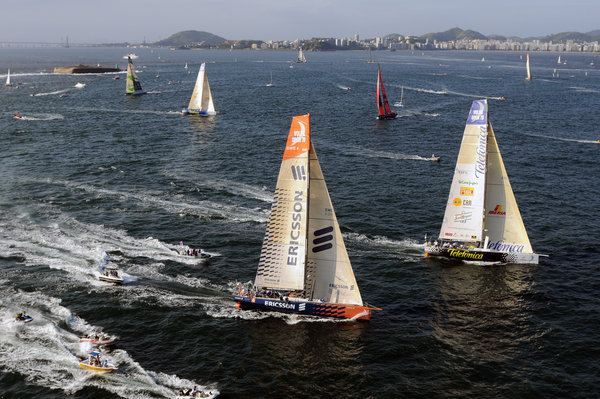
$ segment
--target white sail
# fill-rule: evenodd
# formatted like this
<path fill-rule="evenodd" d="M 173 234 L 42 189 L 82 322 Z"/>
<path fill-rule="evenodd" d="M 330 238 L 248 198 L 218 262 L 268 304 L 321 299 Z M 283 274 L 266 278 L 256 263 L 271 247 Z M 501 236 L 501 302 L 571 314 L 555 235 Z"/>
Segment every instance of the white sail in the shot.
<path fill-rule="evenodd" d="M 526 75 L 526 80 L 530 81 L 531 80 L 531 76 L 530 63 L 529 53 L 527 53 L 526 58 L 526 71 L 527 77 Z"/>
<path fill-rule="evenodd" d="M 6 81 L 6 86 L 11 86 L 10 75 L 10 69 L 8 69 Z"/>
<path fill-rule="evenodd" d="M 135 72 L 131 58 L 128 58 L 127 74 L 126 79 L 126 93 L 124 94 L 133 95 L 143 94 L 145 93 L 142 88 L 141 84 Z"/>
<path fill-rule="evenodd" d="M 216 114 L 208 80 L 205 69 L 205 63 L 202 63 L 199 71 L 193 93 L 187 109 L 201 112 L 210 115 L 214 115 Z"/>
<path fill-rule="evenodd" d="M 485 188 L 486 194 L 484 210 L 485 214 L 485 227 L 484 234 L 489 237 L 488 249 L 504 252 L 533 253 L 532 249 L 514 194 L 512 190 L 491 124 L 488 122 L 487 156 L 487 175 Z"/>
<path fill-rule="evenodd" d="M 310 157 L 310 194 L 308 206 L 309 211 L 308 226 L 308 250 L 306 266 L 306 275 L 305 294 L 309 299 L 342 304 L 363 305 L 362 300 L 354 274 L 323 176 L 316 153 L 311 144 Z"/>
<path fill-rule="evenodd" d="M 277 184 L 261 252 L 255 283 L 257 287 L 291 290 L 302 290 L 304 286 L 304 274 L 306 258 L 306 247 L 309 171 L 308 157 L 310 144 L 310 122 L 309 115 L 294 117 L 290 129 Z"/>
<path fill-rule="evenodd" d="M 487 107 L 487 100 L 478 100 L 473 102 L 466 124 L 447 203 L 444 218 L 440 232 L 439 239 L 469 242 L 477 242 L 482 241 L 484 194 L 485 196 L 486 164 L 487 120 L 488 116 Z"/>
<path fill-rule="evenodd" d="M 300 63 L 306 63 L 306 59 L 304 55 L 302 47 L 300 47 L 299 50 L 298 54 L 298 58 L 297 62 Z"/>

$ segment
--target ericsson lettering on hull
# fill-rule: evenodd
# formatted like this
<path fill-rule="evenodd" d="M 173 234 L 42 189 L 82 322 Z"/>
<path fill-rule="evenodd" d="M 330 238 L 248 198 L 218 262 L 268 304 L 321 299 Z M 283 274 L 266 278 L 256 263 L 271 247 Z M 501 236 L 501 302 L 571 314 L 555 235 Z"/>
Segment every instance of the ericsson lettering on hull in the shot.
<path fill-rule="evenodd" d="M 295 310 L 295 305 L 293 304 L 275 301 L 265 301 L 265 306 L 287 309 L 291 310 Z"/>

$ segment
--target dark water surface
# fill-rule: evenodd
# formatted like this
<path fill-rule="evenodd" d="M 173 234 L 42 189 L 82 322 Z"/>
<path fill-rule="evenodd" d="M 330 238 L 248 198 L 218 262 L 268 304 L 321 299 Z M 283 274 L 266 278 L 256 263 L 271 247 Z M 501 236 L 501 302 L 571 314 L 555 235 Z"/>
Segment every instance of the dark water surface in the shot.
<path fill-rule="evenodd" d="M 588 54 L 570 54 L 554 79 L 557 54 L 532 53 L 533 82 L 525 84 L 523 53 L 417 52 L 381 52 L 377 54 L 391 103 L 398 100 L 403 85 L 405 105 L 397 120 L 377 122 L 375 86 L 377 65 L 365 63 L 366 52 L 308 53 L 308 64 L 290 64 L 296 53 L 282 52 L 137 50 L 136 69 L 147 96 L 126 98 L 124 74 L 55 75 L 45 68 L 81 63 L 125 66 L 127 49 L 0 49 L 0 82 L 9 67 L 16 87 L 0 87 L 0 373 L 0 397 L 89 398 L 169 398 L 182 386 L 200 385 L 226 398 L 405 397 L 423 398 L 490 397 L 598 397 L 600 376 L 599 179 L 600 61 Z M 291 116 L 311 112 L 313 139 L 364 300 L 383 309 L 368 323 L 298 318 L 294 316 L 234 310 L 231 294 L 237 283 L 253 281 Z M 485 267 L 424 259 L 423 234 L 438 234 L 466 119 L 472 99 L 489 98 L 490 116 L 534 251 L 550 255 L 537 266 L 516 265 Z M 108 357 L 119 365 L 117 372 L 99 377 L 79 368 L 77 362 L 90 349 L 77 343 L 79 335 L 100 328 L 121 338 Z M 218 116 L 210 118 L 181 117 L 178 112 L 188 104 L 200 62 L 205 61 Z M 129 283 L 122 287 L 107 286 L 96 279 L 99 266 L 107 261 L 120 267 Z M 180 241 L 214 254 L 208 265 L 174 253 Z M 11 317 L 24 309 L 36 319 L 26 326 L 16 326 Z M 423 160 L 434 153 L 443 157 L 439 165 Z M 24 117 L 20 121 L 11 117 L 18 110 Z M 272 71 L 275 87 L 267 88 Z"/>

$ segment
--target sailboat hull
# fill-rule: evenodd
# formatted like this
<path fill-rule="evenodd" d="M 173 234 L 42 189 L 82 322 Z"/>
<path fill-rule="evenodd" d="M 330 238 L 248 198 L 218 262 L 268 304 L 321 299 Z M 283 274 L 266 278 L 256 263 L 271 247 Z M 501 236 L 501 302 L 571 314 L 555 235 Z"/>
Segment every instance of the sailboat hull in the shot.
<path fill-rule="evenodd" d="M 190 115 L 209 116 L 216 115 L 216 112 L 210 112 L 198 110 L 183 109 L 185 110 L 182 110 L 182 115 Z"/>
<path fill-rule="evenodd" d="M 355 305 L 334 304 L 324 302 L 304 301 L 300 302 L 280 300 L 279 299 L 239 296 L 232 297 L 237 303 L 238 307 L 246 310 L 253 309 L 265 310 L 306 315 L 347 319 L 364 320 L 370 320 L 370 314 L 371 308 Z"/>
<path fill-rule="evenodd" d="M 470 262 L 493 263 L 539 264 L 539 255 L 534 253 L 524 253 L 504 252 L 467 248 L 450 248 L 435 246 L 425 246 L 425 257 L 439 257 Z"/>
<path fill-rule="evenodd" d="M 146 91 L 141 90 L 141 91 L 126 92 L 125 95 L 132 96 L 134 96 L 146 94 Z"/>
<path fill-rule="evenodd" d="M 397 116 L 397 114 L 393 112 L 389 114 L 380 115 L 376 118 L 379 120 L 388 120 L 395 119 Z"/>

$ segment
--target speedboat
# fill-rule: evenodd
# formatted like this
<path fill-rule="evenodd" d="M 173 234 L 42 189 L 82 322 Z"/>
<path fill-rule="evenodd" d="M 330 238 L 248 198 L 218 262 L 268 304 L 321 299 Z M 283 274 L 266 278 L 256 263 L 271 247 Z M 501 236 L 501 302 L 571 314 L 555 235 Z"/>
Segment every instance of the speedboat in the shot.
<path fill-rule="evenodd" d="M 104 333 L 100 332 L 101 333 L 94 333 L 88 334 L 80 338 L 79 343 L 90 343 L 96 345 L 108 345 L 112 344 L 117 341 L 117 336 L 110 336 Z"/>
<path fill-rule="evenodd" d="M 22 117 L 18 111 L 14 116 L 15 119 L 21 119 Z"/>
<path fill-rule="evenodd" d="M 201 249 L 186 249 L 188 250 L 183 250 L 179 251 L 180 255 L 195 257 L 199 257 L 201 259 L 206 259 L 211 257 L 211 255 L 205 252 Z"/>
<path fill-rule="evenodd" d="M 442 159 L 441 158 L 440 156 L 435 156 L 433 153 L 432 156 L 428 158 L 426 158 L 426 160 L 434 162 L 438 162 Z"/>
<path fill-rule="evenodd" d="M 102 372 L 111 372 L 115 370 L 116 366 L 109 364 L 106 360 L 102 361 L 101 358 L 101 354 L 98 352 L 90 352 L 88 360 L 83 360 L 78 363 L 80 367 L 91 371 Z"/>
<path fill-rule="evenodd" d="M 25 313 L 26 312 L 23 312 L 16 315 L 15 316 L 15 322 L 20 323 L 28 323 L 34 320 L 33 319 L 33 318 Z"/>
<path fill-rule="evenodd" d="M 98 276 L 99 280 L 105 282 L 116 284 L 120 285 L 123 284 L 123 278 L 119 276 L 118 269 L 115 267 L 106 267 L 103 273 Z"/>

